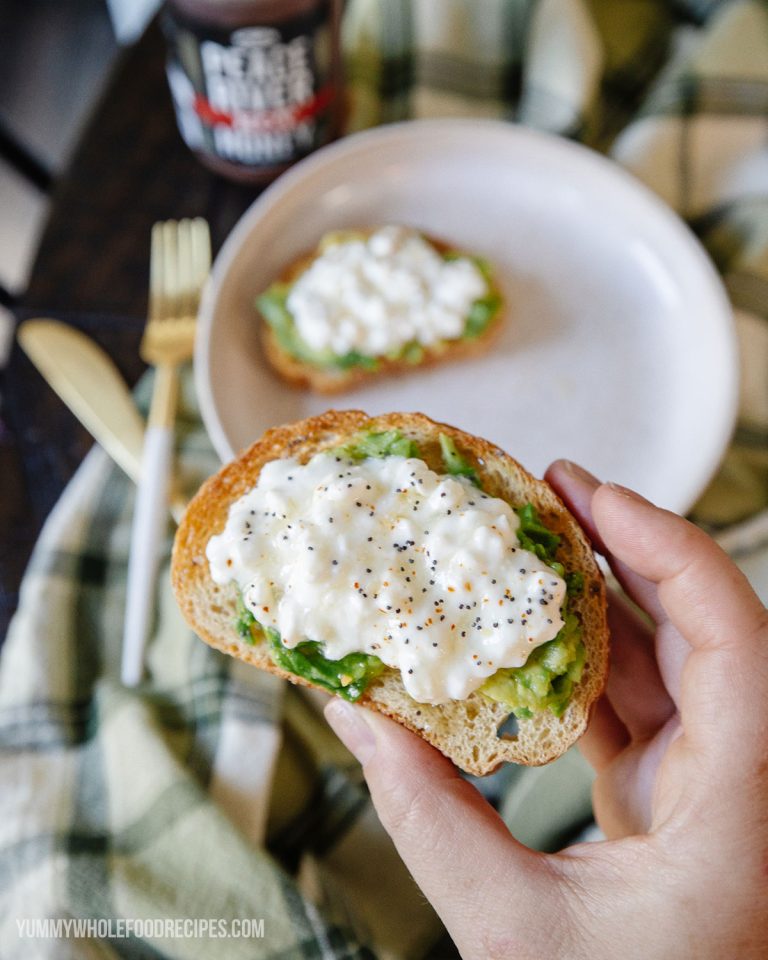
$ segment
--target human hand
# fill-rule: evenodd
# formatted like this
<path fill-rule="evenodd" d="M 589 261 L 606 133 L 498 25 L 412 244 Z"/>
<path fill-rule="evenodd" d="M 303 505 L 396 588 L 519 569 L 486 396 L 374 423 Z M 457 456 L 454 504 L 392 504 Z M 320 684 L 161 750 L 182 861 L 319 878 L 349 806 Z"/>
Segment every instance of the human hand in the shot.
<path fill-rule="evenodd" d="M 541 855 L 519 844 L 493 809 L 442 755 L 409 731 L 379 715 L 334 698 L 325 713 L 336 733 L 360 760 L 378 814 L 419 886 L 438 912 L 464 958 L 632 960 L 748 960 L 765 957 L 768 943 L 768 613 L 734 564 L 700 529 L 623 489 L 601 484 L 575 466 L 559 461 L 546 475 L 581 523 L 630 596 L 655 622 L 652 630 L 623 600 L 612 598 L 609 609 L 613 651 L 608 686 L 579 745 L 597 772 L 594 795 L 596 817 L 609 840 L 573 846 L 555 855 Z"/>

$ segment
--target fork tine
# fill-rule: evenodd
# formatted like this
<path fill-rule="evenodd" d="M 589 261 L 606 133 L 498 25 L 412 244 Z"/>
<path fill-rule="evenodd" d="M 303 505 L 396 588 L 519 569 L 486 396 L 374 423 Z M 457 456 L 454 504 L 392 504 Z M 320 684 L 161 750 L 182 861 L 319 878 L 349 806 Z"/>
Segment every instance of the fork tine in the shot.
<path fill-rule="evenodd" d="M 192 222 L 192 243 L 194 270 L 195 311 L 197 310 L 203 285 L 210 269 L 211 255 L 210 233 L 207 220 L 197 217 Z"/>
<path fill-rule="evenodd" d="M 192 239 L 192 222 L 186 217 L 177 224 L 177 249 L 178 295 L 177 317 L 189 317 L 195 314 L 194 292 L 195 284 Z"/>
<path fill-rule="evenodd" d="M 150 275 L 149 308 L 148 312 L 150 320 L 161 319 L 164 301 L 163 290 L 164 279 L 163 256 L 164 252 L 162 223 L 157 222 L 152 226 L 151 237 Z"/>
<path fill-rule="evenodd" d="M 165 302 L 162 312 L 162 319 L 171 319 L 175 316 L 179 290 L 178 275 L 177 250 L 177 226 L 175 221 L 164 221 L 162 225 L 163 263 L 163 295 Z"/>

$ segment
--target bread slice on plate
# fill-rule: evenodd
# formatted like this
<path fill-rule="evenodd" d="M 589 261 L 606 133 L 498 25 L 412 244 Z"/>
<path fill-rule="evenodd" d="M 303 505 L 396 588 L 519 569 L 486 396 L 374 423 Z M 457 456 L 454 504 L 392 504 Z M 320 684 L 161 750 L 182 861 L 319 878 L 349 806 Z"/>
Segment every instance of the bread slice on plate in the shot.
<path fill-rule="evenodd" d="M 294 317 L 286 301 L 294 284 L 329 249 L 335 245 L 353 242 L 367 242 L 376 230 L 338 231 L 325 235 L 315 250 L 290 263 L 272 285 L 257 298 L 256 304 L 262 319 L 261 339 L 265 356 L 276 373 L 289 384 L 324 394 L 332 394 L 352 389 L 375 378 L 415 371 L 443 362 L 473 357 L 486 351 L 503 324 L 504 302 L 490 264 L 482 258 L 461 251 L 439 239 L 402 228 L 387 227 L 388 230 L 401 230 L 424 241 L 447 262 L 459 259 L 469 262 L 482 274 L 487 291 L 469 306 L 460 334 L 435 340 L 424 336 L 417 323 L 412 338 L 382 353 L 362 351 L 351 346 L 341 355 L 331 349 L 313 350 L 298 332 Z M 396 322 L 386 310 L 398 310 L 389 301 L 392 291 L 380 289 L 370 295 L 385 305 L 385 318 L 378 322 L 384 325 Z M 361 289 L 369 288 L 367 281 L 363 280 Z"/>
<path fill-rule="evenodd" d="M 566 604 L 580 631 L 579 664 L 569 666 L 571 681 L 555 677 L 553 687 L 567 690 L 568 701 L 559 700 L 557 708 L 517 709 L 517 729 L 509 732 L 510 705 L 475 689 L 465 699 L 436 703 L 417 702 L 406 691 L 401 671 L 387 666 L 369 680 L 359 696 L 349 698 L 389 716 L 427 740 L 469 774 L 489 774 L 505 761 L 537 766 L 557 758 L 586 730 L 590 709 L 604 687 L 608 661 L 608 637 L 604 581 L 585 534 L 553 490 L 493 444 L 417 413 L 370 416 L 360 411 L 330 411 L 322 415 L 272 429 L 204 484 L 190 505 L 176 535 L 172 563 L 173 588 L 184 616 L 201 638 L 215 648 L 299 684 L 318 685 L 276 664 L 268 637 L 257 626 L 245 640 L 237 633 L 238 591 L 235 584 L 221 585 L 213 581 L 206 551 L 210 538 L 224 531 L 231 505 L 255 487 L 266 463 L 286 457 L 305 465 L 315 454 L 358 442 L 361 436 L 398 435 L 418 445 L 418 458 L 437 474 L 463 475 L 466 490 L 473 481 L 486 496 L 503 500 L 513 508 L 525 508 L 536 514 L 535 526 L 556 546 L 548 557 L 569 584 Z M 458 453 L 458 467 L 446 468 L 446 445 Z M 531 681 L 524 676 L 522 693 L 529 698 Z M 339 621 L 343 630 L 344 610 L 339 610 Z"/>

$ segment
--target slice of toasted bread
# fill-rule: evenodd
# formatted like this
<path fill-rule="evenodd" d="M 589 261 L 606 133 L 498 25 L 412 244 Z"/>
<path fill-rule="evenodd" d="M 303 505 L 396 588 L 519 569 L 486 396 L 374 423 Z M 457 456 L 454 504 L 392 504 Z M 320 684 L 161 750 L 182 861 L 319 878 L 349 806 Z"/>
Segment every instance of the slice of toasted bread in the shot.
<path fill-rule="evenodd" d="M 464 359 L 484 353 L 501 328 L 504 311 L 504 305 L 478 337 L 440 341 L 423 349 L 423 356 L 417 363 L 403 358 L 393 359 L 384 356 L 375 358 L 378 366 L 374 369 L 357 366 L 348 367 L 316 366 L 297 358 L 284 349 L 271 326 L 264 318 L 260 335 L 265 357 L 278 375 L 286 382 L 296 387 L 309 388 L 321 394 L 329 395 L 353 389 L 373 379 L 410 372 L 443 362 Z M 312 253 L 303 255 L 288 265 L 278 278 L 279 283 L 293 283 L 307 269 L 322 250 L 322 240 L 320 247 Z M 422 234 L 427 241 L 441 253 L 451 252 L 454 248 L 442 240 Z M 358 231 L 364 235 L 371 235 L 372 229 Z M 498 288 L 492 283 L 492 290 L 498 293 Z"/>
<path fill-rule="evenodd" d="M 466 771 L 480 776 L 491 772 L 505 761 L 534 765 L 545 764 L 563 753 L 586 729 L 590 707 L 603 689 L 608 664 L 608 638 L 604 581 L 584 532 L 548 484 L 533 477 L 495 445 L 447 425 L 438 424 L 421 414 L 389 414 L 372 418 L 360 411 L 331 412 L 271 430 L 204 484 L 190 505 L 176 535 L 172 563 L 173 586 L 183 614 L 195 631 L 211 646 L 299 684 L 312 684 L 275 666 L 265 641 L 252 646 L 240 641 L 235 630 L 235 587 L 219 587 L 211 578 L 205 550 L 210 537 L 223 531 L 231 504 L 256 485 L 262 467 L 271 460 L 292 456 L 305 463 L 317 452 L 343 444 L 362 430 L 399 430 L 418 444 L 425 462 L 438 473 L 445 473 L 439 445 L 439 433 L 447 434 L 476 469 L 484 491 L 517 507 L 531 501 L 546 526 L 562 538 L 556 556 L 569 571 L 581 571 L 585 589 L 570 599 L 570 608 L 581 620 L 587 657 L 583 674 L 563 715 L 559 719 L 546 710 L 518 723 L 517 734 L 497 734 L 510 709 L 476 691 L 465 700 L 438 705 L 419 704 L 406 693 L 399 671 L 388 669 L 371 683 L 358 702 L 389 716 L 419 734 Z"/>

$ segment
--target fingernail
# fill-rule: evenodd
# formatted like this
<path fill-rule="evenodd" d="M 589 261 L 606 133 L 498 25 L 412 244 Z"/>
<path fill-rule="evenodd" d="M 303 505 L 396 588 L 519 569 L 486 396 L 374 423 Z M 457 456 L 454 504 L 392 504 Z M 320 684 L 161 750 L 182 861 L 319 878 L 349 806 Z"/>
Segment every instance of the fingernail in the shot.
<path fill-rule="evenodd" d="M 610 482 L 605 485 L 617 494 L 628 499 L 647 504 L 651 502 L 636 492 L 617 483 Z"/>
<path fill-rule="evenodd" d="M 569 460 L 563 460 L 562 463 L 563 470 L 572 477 L 583 482 L 593 486 L 597 486 L 601 483 L 596 477 L 579 465 Z"/>
<path fill-rule="evenodd" d="M 374 735 L 365 718 L 365 712 L 363 708 L 353 706 L 345 701 L 335 697 L 324 707 L 324 713 L 327 721 L 337 736 L 361 764 L 367 763 L 372 757 L 376 749 L 376 743 Z"/>

